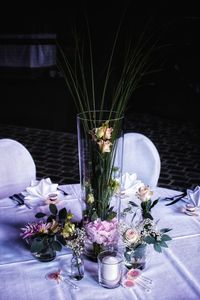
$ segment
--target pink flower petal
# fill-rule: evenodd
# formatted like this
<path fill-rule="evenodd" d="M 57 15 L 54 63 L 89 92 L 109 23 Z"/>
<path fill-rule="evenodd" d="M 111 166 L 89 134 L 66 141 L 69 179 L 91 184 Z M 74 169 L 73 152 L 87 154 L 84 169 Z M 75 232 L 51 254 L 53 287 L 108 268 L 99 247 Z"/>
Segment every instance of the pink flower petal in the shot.
<path fill-rule="evenodd" d="M 123 286 L 127 288 L 131 288 L 135 286 L 135 284 L 134 280 L 128 279 L 124 279 L 122 283 Z"/>
<path fill-rule="evenodd" d="M 141 271 L 138 269 L 132 269 L 128 271 L 127 276 L 129 278 L 136 278 L 141 275 Z"/>

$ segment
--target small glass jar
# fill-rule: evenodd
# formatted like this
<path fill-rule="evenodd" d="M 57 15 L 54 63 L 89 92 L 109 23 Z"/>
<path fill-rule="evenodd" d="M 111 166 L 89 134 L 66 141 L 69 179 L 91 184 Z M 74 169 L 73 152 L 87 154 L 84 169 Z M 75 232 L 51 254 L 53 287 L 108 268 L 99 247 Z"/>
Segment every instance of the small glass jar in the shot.
<path fill-rule="evenodd" d="M 37 259 L 42 262 L 49 262 L 55 259 L 56 257 L 56 251 L 53 246 L 54 237 L 49 237 L 45 240 L 44 245 L 44 246 L 41 251 L 36 252 L 32 252 L 32 255 Z M 27 238 L 26 241 L 29 245 L 30 247 L 33 242 L 33 239 L 29 238 Z"/>
<path fill-rule="evenodd" d="M 121 255 L 116 251 L 102 251 L 98 256 L 98 280 L 100 285 L 106 288 L 112 289 L 117 287 L 120 286 L 122 278 L 123 272 L 123 259 Z"/>
<path fill-rule="evenodd" d="M 71 278 L 75 280 L 81 280 L 84 276 L 84 261 L 82 255 L 79 254 L 75 252 L 74 251 L 72 256 L 71 263 Z"/>
<path fill-rule="evenodd" d="M 50 246 L 46 248 L 40 251 L 41 252 L 34 253 L 34 255 L 39 261 L 44 262 L 49 262 L 55 259 L 56 257 L 56 251 L 51 247 L 53 246 Z"/>

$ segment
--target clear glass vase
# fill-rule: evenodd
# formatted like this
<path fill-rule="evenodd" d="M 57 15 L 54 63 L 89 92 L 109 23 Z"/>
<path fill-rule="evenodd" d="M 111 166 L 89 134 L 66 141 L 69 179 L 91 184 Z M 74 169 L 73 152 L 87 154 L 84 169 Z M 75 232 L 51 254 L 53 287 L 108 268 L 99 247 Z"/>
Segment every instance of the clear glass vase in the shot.
<path fill-rule="evenodd" d="M 116 112 L 104 111 L 87 111 L 77 115 L 78 146 L 79 154 L 79 165 L 81 189 L 81 197 L 83 205 L 84 214 L 83 219 L 85 224 L 98 219 L 102 221 L 107 220 L 111 220 L 119 217 L 120 207 L 121 169 L 122 171 L 123 143 L 123 117 L 119 116 Z M 97 256 L 102 249 L 97 250 L 96 244 L 88 245 L 90 249 L 85 254 L 91 253 L 91 245 L 94 251 L 95 259 L 97 262 Z M 90 236 L 90 241 L 94 240 Z"/>
<path fill-rule="evenodd" d="M 50 237 L 45 240 L 45 241 L 43 249 L 37 252 L 32 252 L 33 256 L 37 259 L 42 262 L 48 262 L 54 260 L 56 257 L 56 251 L 53 246 L 54 237 Z M 30 244 L 30 241 L 29 242 Z"/>
<path fill-rule="evenodd" d="M 133 268 L 143 270 L 146 266 L 147 261 L 148 263 L 149 257 L 149 249 L 147 245 L 139 245 L 138 248 L 132 248 L 126 247 L 124 251 L 124 262 L 125 266 L 129 269 Z"/>
<path fill-rule="evenodd" d="M 107 219 L 110 212 L 109 210 L 111 199 L 113 196 L 117 197 L 120 188 L 123 148 L 123 117 L 119 117 L 116 112 L 104 111 L 87 111 L 77 115 L 78 146 L 79 154 L 79 160 L 80 180 L 82 192 L 82 199 L 85 205 L 86 211 L 86 215 L 83 217 L 87 217 L 89 221 L 95 216 L 103 220 Z M 115 199 L 115 212 L 120 208 L 120 199 Z"/>
<path fill-rule="evenodd" d="M 71 263 L 71 278 L 75 280 L 81 280 L 84 276 L 84 263 L 83 256 L 78 254 L 75 252 L 74 251 L 72 256 Z"/>

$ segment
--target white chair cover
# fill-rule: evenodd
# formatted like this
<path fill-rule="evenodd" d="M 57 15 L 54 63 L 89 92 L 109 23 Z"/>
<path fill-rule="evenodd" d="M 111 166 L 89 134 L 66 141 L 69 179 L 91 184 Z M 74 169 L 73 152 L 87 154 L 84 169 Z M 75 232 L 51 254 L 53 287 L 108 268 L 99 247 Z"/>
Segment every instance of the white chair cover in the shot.
<path fill-rule="evenodd" d="M 158 182 L 161 166 L 160 157 L 156 147 L 150 139 L 144 135 L 139 133 L 125 133 L 124 136 L 123 160 L 122 173 L 128 172 L 129 173 L 136 173 L 138 179 L 142 181 L 145 185 L 149 185 L 151 187 L 156 187 Z"/>
<path fill-rule="evenodd" d="M 0 139 L 0 199 L 11 196 L 16 193 L 22 192 L 26 187 L 30 185 L 31 181 L 32 180 L 36 179 L 36 169 L 35 164 L 31 155 L 27 149 L 20 143 L 14 140 L 10 139 Z"/>

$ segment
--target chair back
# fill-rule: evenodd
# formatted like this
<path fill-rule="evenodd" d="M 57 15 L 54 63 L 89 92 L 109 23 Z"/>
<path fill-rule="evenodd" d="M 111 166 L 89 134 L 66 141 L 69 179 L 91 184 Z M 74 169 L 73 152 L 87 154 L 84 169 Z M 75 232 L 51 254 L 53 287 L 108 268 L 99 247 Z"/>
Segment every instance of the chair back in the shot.
<path fill-rule="evenodd" d="M 142 134 L 138 133 L 124 133 L 123 159 L 123 163 L 122 174 L 127 173 L 125 172 L 132 173 L 136 173 L 138 179 L 142 181 L 145 185 L 149 185 L 151 187 L 157 187 L 158 181 L 160 175 L 161 163 L 159 154 L 157 149 L 153 142 L 149 138 Z"/>
<path fill-rule="evenodd" d="M 31 181 L 36 179 L 36 167 L 32 157 L 29 151 L 22 144 L 15 140 L 5 138 L 7 139 L 0 139 L 0 199 L 11 196 L 11 195 L 22 192 L 26 187 L 30 185 Z"/>

